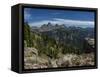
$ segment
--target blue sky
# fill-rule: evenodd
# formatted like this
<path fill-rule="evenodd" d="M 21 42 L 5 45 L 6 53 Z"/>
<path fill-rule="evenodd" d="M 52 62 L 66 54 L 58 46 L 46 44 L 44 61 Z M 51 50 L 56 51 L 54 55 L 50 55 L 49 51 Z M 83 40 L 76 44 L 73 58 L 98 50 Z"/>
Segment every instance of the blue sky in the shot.
<path fill-rule="evenodd" d="M 51 22 L 53 24 L 57 24 L 55 23 L 61 24 L 65 24 L 67 26 L 76 26 L 80 27 L 78 26 L 83 27 L 94 27 L 94 12 L 78 11 L 63 10 L 58 10 L 44 9 L 37 9 L 33 8 L 35 9 L 31 8 L 24 8 L 24 21 L 29 23 L 30 26 L 41 26 L 43 24 L 48 24 L 46 23 Z"/>

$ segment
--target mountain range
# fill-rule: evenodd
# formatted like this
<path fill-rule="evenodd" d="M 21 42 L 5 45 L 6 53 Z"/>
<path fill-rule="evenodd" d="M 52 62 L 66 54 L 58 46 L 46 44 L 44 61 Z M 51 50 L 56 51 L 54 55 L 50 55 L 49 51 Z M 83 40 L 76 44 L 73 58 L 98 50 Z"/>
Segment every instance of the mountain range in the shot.
<path fill-rule="evenodd" d="M 68 27 L 63 24 L 61 25 L 57 24 L 53 25 L 53 24 L 49 22 L 48 24 L 44 24 L 40 26 L 42 27 L 31 27 L 31 32 L 34 32 L 39 34 L 48 36 L 49 38 L 53 38 L 56 42 L 64 45 L 74 46 L 80 49 L 84 48 L 83 47 L 84 41 L 85 38 L 89 37 L 90 38 L 94 38 L 94 28 L 88 28 L 90 27 L 84 28 L 72 26 Z"/>

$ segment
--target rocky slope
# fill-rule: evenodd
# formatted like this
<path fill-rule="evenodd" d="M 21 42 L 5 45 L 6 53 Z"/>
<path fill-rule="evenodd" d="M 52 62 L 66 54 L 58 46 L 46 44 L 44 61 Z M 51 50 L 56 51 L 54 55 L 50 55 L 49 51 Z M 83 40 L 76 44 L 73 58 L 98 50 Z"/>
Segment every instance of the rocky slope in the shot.
<path fill-rule="evenodd" d="M 26 69 L 31 69 L 46 68 L 50 68 L 54 67 L 53 68 L 61 67 L 65 67 L 80 66 L 90 66 L 94 65 L 94 54 L 92 53 L 84 54 L 86 53 L 78 55 L 76 54 L 64 54 L 60 57 L 56 59 L 51 59 L 47 56 L 43 54 L 42 56 L 39 56 L 36 49 L 34 48 L 25 48 L 24 52 L 25 51 L 24 55 L 25 53 L 24 60 L 25 64 L 24 62 L 25 66 L 23 67 Z"/>

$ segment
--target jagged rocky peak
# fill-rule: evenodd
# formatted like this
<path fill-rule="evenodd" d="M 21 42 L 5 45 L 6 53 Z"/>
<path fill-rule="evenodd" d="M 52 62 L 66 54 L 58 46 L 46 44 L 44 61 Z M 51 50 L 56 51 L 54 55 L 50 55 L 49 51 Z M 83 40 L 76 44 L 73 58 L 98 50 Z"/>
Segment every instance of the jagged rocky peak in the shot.
<path fill-rule="evenodd" d="M 37 31 L 41 32 L 54 30 L 57 29 L 63 28 L 67 27 L 63 24 L 54 24 L 50 22 L 46 23 L 48 24 L 44 24 L 39 27 L 35 26 L 32 26 L 31 29 L 33 31 Z"/>
<path fill-rule="evenodd" d="M 48 31 L 52 29 L 52 24 L 49 22 L 46 24 L 41 25 L 41 27 L 39 29 L 40 32 L 44 31 Z"/>
<path fill-rule="evenodd" d="M 47 24 L 43 24 L 40 28 L 51 28 L 53 26 L 49 21 Z"/>
<path fill-rule="evenodd" d="M 46 24 L 41 25 L 41 27 L 39 29 L 40 32 L 53 30 L 56 29 L 60 28 L 64 28 L 66 26 L 64 24 L 60 25 L 58 24 L 54 24 L 49 22 Z"/>
<path fill-rule="evenodd" d="M 53 26 L 52 25 L 49 21 L 47 25 L 49 28 L 49 26 Z"/>
<path fill-rule="evenodd" d="M 55 24 L 55 27 L 58 28 L 64 28 L 66 26 L 64 24 L 58 25 L 60 24 Z"/>

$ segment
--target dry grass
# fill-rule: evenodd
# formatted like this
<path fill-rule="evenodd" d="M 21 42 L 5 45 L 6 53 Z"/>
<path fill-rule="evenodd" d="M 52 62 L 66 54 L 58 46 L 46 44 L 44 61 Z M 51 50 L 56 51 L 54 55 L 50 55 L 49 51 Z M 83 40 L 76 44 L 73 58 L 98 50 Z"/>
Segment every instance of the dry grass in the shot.
<path fill-rule="evenodd" d="M 51 59 L 47 56 L 43 54 L 40 56 L 39 56 L 35 54 L 34 54 L 30 51 L 28 51 L 33 49 L 28 49 L 30 50 L 26 51 L 25 51 L 24 55 L 25 53 L 24 58 L 24 68 L 27 69 L 32 69 L 45 68 L 60 67 L 66 67 L 81 66 L 90 66 L 94 65 L 94 53 L 86 53 L 78 55 L 76 54 L 63 54 L 59 53 L 59 58 L 55 59 Z"/>

